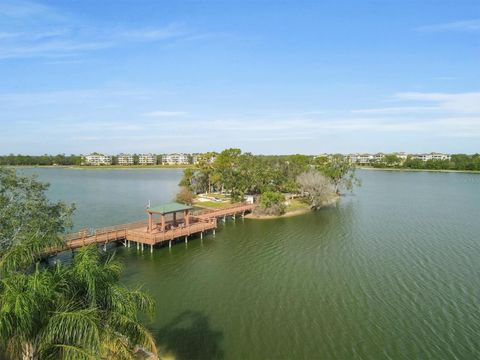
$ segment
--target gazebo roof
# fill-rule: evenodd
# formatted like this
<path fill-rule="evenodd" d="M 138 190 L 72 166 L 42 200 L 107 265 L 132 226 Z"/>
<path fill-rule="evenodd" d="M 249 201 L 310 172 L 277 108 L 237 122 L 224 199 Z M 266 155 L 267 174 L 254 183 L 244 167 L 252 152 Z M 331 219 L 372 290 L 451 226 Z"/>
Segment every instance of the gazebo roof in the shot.
<path fill-rule="evenodd" d="M 167 203 L 152 207 L 151 207 L 146 211 L 152 213 L 165 214 L 183 211 L 185 210 L 189 210 L 193 208 L 194 207 L 175 202 L 170 202 L 172 203 Z"/>

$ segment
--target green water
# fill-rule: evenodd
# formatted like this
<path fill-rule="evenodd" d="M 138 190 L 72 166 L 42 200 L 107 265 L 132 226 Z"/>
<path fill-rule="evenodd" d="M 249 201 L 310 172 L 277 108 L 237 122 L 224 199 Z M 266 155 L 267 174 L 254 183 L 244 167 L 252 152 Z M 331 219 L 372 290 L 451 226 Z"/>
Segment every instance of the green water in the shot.
<path fill-rule="evenodd" d="M 165 248 L 139 254 L 135 248 L 116 248 L 126 265 L 124 280 L 129 285 L 143 285 L 156 299 L 158 308 L 156 317 L 151 325 L 159 345 L 181 359 L 479 359 L 480 302 L 480 175 L 468 174 L 361 171 L 363 186 L 352 195 L 344 197 L 336 206 L 299 217 L 275 220 L 239 220 L 221 225 L 214 239 L 211 235 L 185 243 L 180 242 L 170 250 Z M 180 175 L 179 170 L 95 171 L 37 169 L 23 171 L 40 173 L 40 178 L 52 182 L 51 197 L 79 203 L 76 218 L 77 227 L 106 225 L 141 218 L 147 201 L 157 202 L 171 199 Z"/>

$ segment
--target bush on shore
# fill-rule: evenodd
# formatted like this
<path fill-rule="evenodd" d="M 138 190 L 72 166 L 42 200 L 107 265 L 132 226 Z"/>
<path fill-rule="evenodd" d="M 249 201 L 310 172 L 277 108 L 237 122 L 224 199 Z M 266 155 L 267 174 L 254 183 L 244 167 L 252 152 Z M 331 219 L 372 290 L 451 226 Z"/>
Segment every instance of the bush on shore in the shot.
<path fill-rule="evenodd" d="M 283 194 L 279 192 L 267 191 L 262 194 L 260 198 L 260 206 L 256 208 L 255 212 L 259 215 L 269 215 L 278 216 L 284 214 L 286 209 L 285 202 L 285 198 Z"/>
<path fill-rule="evenodd" d="M 182 187 L 182 189 L 177 193 L 176 197 L 176 201 L 183 204 L 189 205 L 193 204 L 193 199 L 194 197 L 192 192 L 186 187 Z"/>

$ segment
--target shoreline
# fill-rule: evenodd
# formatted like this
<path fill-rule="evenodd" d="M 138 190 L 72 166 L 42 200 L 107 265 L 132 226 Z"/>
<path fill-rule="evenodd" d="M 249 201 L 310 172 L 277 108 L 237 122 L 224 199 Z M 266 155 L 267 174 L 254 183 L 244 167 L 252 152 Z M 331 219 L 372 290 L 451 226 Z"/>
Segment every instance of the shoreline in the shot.
<path fill-rule="evenodd" d="M 463 173 L 480 174 L 480 170 L 462 170 L 440 169 L 421 169 L 399 168 L 384 168 L 364 167 L 358 167 L 356 168 L 361 170 L 382 171 L 388 171 L 409 172 L 428 172 L 449 173 Z"/>
<path fill-rule="evenodd" d="M 245 215 L 245 218 L 256 220 L 271 220 L 276 219 L 293 217 L 303 215 L 308 213 L 317 211 L 335 204 L 339 201 L 341 197 L 340 195 L 336 195 L 326 202 L 323 206 L 318 209 L 307 208 L 294 210 L 281 215 L 256 215 L 252 213 Z"/>
<path fill-rule="evenodd" d="M 182 166 L 178 165 L 144 165 L 122 166 L 118 166 L 114 165 L 110 166 L 90 166 L 68 165 L 3 165 L 4 167 L 17 168 L 34 168 L 57 169 L 61 169 L 84 170 L 133 170 L 156 169 L 185 169 L 193 166 L 191 165 L 187 166 L 183 165 Z"/>

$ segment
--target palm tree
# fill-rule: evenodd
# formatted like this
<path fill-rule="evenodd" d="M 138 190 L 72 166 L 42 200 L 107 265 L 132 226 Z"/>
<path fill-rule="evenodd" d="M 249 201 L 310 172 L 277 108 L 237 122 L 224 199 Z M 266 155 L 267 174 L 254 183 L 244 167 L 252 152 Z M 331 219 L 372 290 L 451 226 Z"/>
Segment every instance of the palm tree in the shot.
<path fill-rule="evenodd" d="M 139 290 L 130 290 L 118 283 L 121 268 L 120 263 L 111 257 L 103 258 L 96 246 L 81 248 L 73 259 L 71 265 L 57 265 L 52 268 L 37 266 L 30 275 L 18 272 L 0 279 L 0 337 L 4 342 L 4 347 L 8 355 L 13 359 L 133 359 L 139 346 L 157 354 L 153 338 L 149 332 L 141 323 L 138 317 L 140 313 L 153 314 L 154 302 L 149 296 Z"/>
<path fill-rule="evenodd" d="M 120 284 L 121 264 L 111 256 L 103 255 L 95 245 L 78 250 L 69 262 L 52 266 L 40 261 L 47 249 L 52 247 L 61 247 L 64 243 L 63 236 L 59 235 L 68 225 L 71 210 L 60 203 L 50 203 L 44 193 L 47 186 L 33 179 L 18 176 L 13 172 L 0 169 L 0 354 L 9 358 L 29 360 L 45 359 L 134 359 L 138 346 L 157 354 L 154 339 L 139 319 L 140 313 L 152 314 L 154 310 L 153 299 L 138 289 L 130 290 Z"/>

